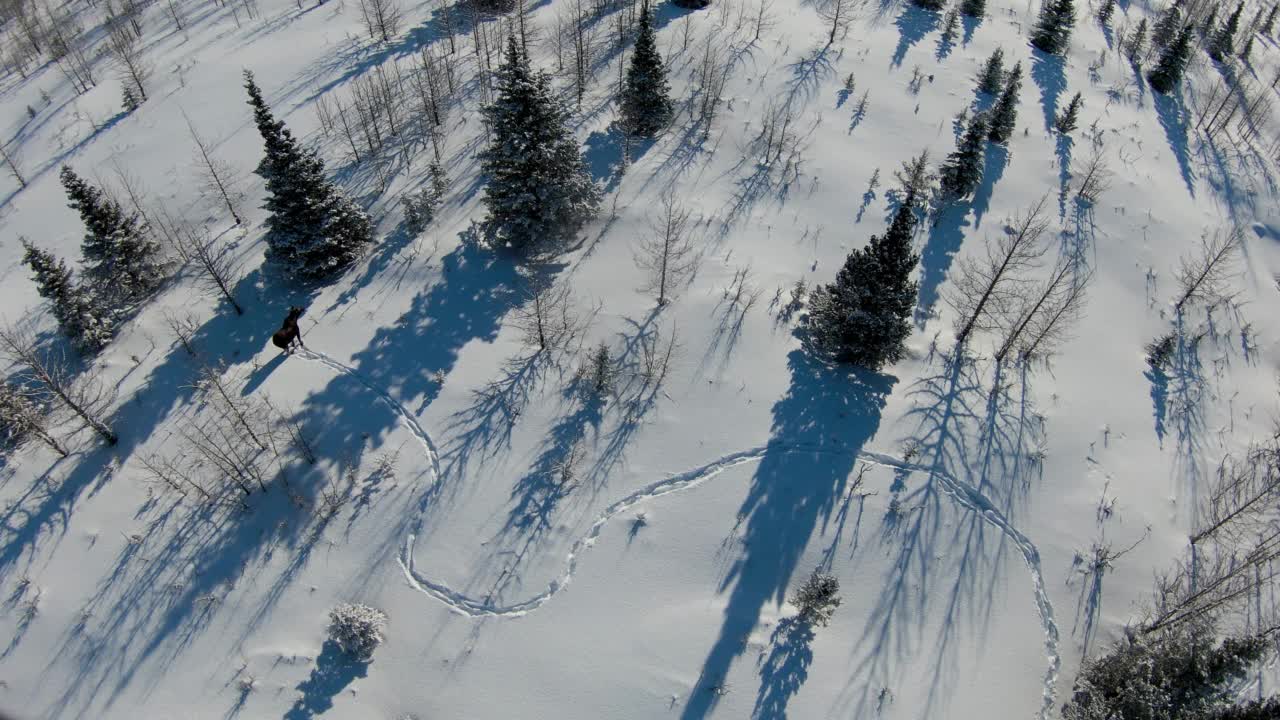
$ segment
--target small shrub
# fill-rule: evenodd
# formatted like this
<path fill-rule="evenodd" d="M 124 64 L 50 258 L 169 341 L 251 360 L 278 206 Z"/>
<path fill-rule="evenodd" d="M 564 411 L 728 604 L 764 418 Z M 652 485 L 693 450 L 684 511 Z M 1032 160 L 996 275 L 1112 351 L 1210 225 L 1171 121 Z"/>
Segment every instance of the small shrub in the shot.
<path fill-rule="evenodd" d="M 790 601 L 800 609 L 799 618 L 807 623 L 826 626 L 840 603 L 838 579 L 833 575 L 816 568 L 808 579 L 797 591 Z"/>
<path fill-rule="evenodd" d="M 329 638 L 344 652 L 360 660 L 367 660 L 371 658 L 373 651 L 385 640 L 386 614 L 379 610 L 362 604 L 341 604 L 330 610 Z"/>

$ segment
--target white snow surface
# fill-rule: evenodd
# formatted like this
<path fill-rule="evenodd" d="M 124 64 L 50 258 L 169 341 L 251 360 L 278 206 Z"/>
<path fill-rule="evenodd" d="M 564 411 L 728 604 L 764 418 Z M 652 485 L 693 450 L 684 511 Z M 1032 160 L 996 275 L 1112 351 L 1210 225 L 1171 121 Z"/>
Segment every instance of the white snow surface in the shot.
<path fill-rule="evenodd" d="M 556 270 L 594 319 L 582 345 L 606 342 L 623 363 L 636 363 L 641 338 L 678 332 L 680 351 L 661 388 L 645 387 L 624 369 L 613 398 L 595 405 L 568 390 L 581 356 L 531 357 L 510 321 L 520 285 L 512 259 L 464 245 L 459 236 L 483 211 L 476 152 L 483 142 L 470 36 L 458 37 L 464 92 L 445 145 L 451 188 L 440 217 L 417 239 L 401 231 L 398 196 L 423 184 L 431 149 L 418 146 L 392 169 L 389 188 L 320 134 L 313 106 L 379 65 L 443 40 L 438 2 L 407 2 L 405 29 L 387 46 L 367 41 L 355 2 L 259 1 L 259 13 L 182 0 L 190 23 L 176 32 L 158 3 L 145 12 L 145 52 L 155 69 L 149 101 L 119 117 L 119 82 L 101 59 L 98 87 L 77 97 L 54 65 L 3 79 L 2 139 L 19 152 L 30 186 L 0 177 L 0 316 L 53 327 L 21 261 L 20 235 L 75 261 L 82 232 L 56 178 L 61 163 L 110 184 L 118 166 L 140 180 L 150 200 L 236 241 L 248 276 L 237 291 L 248 312 L 239 318 L 180 272 L 95 361 L 115 395 L 110 417 L 122 440 L 110 449 L 68 420 L 58 427 L 75 451 L 64 460 L 31 442 L 0 465 L 0 707 L 20 718 L 958 718 L 1054 717 L 1084 656 L 1102 651 L 1149 598 L 1152 576 L 1182 553 L 1197 496 L 1223 456 L 1268 431 L 1276 414 L 1278 215 L 1272 161 L 1227 141 L 1216 151 L 1195 131 L 1196 101 L 1218 72 L 1200 53 L 1178 100 L 1160 101 L 1118 56 L 1084 6 L 1065 61 L 1037 59 L 1025 39 L 1037 5 L 992 1 L 982 23 L 965 21 L 953 47 L 940 49 L 941 18 L 911 5 L 865 3 L 835 44 L 812 2 L 774 0 L 772 26 L 751 42 L 752 3 L 720 1 L 698 12 L 658 6 L 659 38 L 681 114 L 620 174 L 621 146 L 611 132 L 619 60 L 599 26 L 599 66 L 573 126 L 606 193 L 602 211 Z M 988 153 L 987 176 L 972 203 L 920 231 L 922 311 L 906 359 L 877 373 L 829 367 L 809 357 L 772 300 L 776 289 L 829 282 L 849 251 L 886 227 L 893 170 L 927 146 L 936 162 L 954 147 L 952 117 L 972 102 L 976 68 L 998 46 L 1028 72 L 1009 149 Z M 275 488 L 242 512 L 193 508 L 145 483 L 140 458 L 174 447 L 177 429 L 203 410 L 189 387 L 195 368 L 164 323 L 168 313 L 191 313 L 200 327 L 196 342 L 250 393 L 292 408 L 318 440 L 323 474 L 346 479 L 351 500 L 327 522 Z M 261 180 L 252 175 L 244 228 L 200 196 L 184 114 L 245 175 L 262 154 L 240 81 L 250 67 L 276 113 L 301 137 L 320 146 L 331 174 L 378 220 L 379 242 L 355 268 L 312 294 L 262 278 Z M 992 363 L 948 364 L 953 318 L 944 300 L 958 262 L 1045 192 L 1054 197 L 1049 256 L 1075 251 L 1094 273 L 1085 314 L 1050 365 L 1004 369 L 1000 393 Z M 1144 344 L 1173 329 L 1174 271 L 1206 232 L 1244 226 L 1239 313 L 1191 307 L 1184 323 L 1214 331 L 1182 359 L 1162 402 L 1145 374 Z M 693 209 L 702 261 L 693 283 L 659 311 L 632 257 L 665 190 Z M 1115 173 L 1112 187 L 1091 210 L 1059 198 L 1062 168 L 1046 119 L 1078 90 L 1086 98 L 1073 154 L 1086 156 L 1094 126 Z M 387 612 L 387 639 L 367 665 L 343 660 L 324 648 L 328 609 L 350 601 Z M 768 105 L 791 102 L 802 143 L 798 176 L 786 182 L 751 149 Z M 723 108 L 705 137 L 689 118 L 694 69 L 708 40 L 733 57 Z M 785 598 L 820 563 L 840 579 L 843 600 L 830 625 L 805 638 Z M 555 69 L 550 33 L 570 0 L 531 4 L 535 63 Z M 1124 548 L 1143 539 L 1091 588 L 1072 560 L 1102 539 Z M 283 360 L 268 340 L 289 304 L 304 304 L 305 349 Z M 575 485 L 559 493 L 545 475 L 576 440 L 586 448 Z M 724 297 L 736 271 L 748 267 L 760 300 L 742 316 Z M 1274 75 L 1275 42 L 1259 37 L 1249 69 L 1265 87 Z M 1156 8 L 1123 2 L 1111 25 L 1155 16 Z M 299 474 L 303 497 L 319 494 L 316 471 Z M 371 478 L 374 466 L 394 454 L 395 477 Z M 854 125 L 853 110 L 865 89 L 870 110 Z M 977 336 L 974 351 L 990 357 L 992 338 Z M 851 98 L 839 92 L 850 71 L 858 81 Z M 877 167 L 881 186 L 858 207 Z"/>

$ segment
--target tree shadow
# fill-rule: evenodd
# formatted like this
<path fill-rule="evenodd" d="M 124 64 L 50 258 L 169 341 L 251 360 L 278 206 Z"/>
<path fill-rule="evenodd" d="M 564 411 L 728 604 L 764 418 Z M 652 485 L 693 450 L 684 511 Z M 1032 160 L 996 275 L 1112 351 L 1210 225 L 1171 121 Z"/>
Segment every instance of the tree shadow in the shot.
<path fill-rule="evenodd" d="M 882 542 L 896 544 L 890 551 L 893 561 L 856 652 L 860 657 L 841 700 L 857 717 L 870 716 L 883 702 L 881 689 L 895 686 L 902 661 L 918 653 L 925 621 L 936 605 L 942 610 L 939 631 L 929 655 L 933 660 L 924 717 L 935 717 L 934 705 L 944 705 L 955 680 L 957 634 L 963 627 L 977 637 L 985 637 L 1000 588 L 1000 569 L 1008 546 L 1005 535 L 992 527 L 988 513 L 1010 516 L 1039 470 L 1033 456 L 1042 435 L 1043 421 L 1029 406 L 1025 371 L 1016 397 L 996 366 L 992 386 L 983 383 L 978 365 L 960 356 L 943 356 L 938 370 L 916 382 L 908 392 L 913 402 L 906 418 L 916 427 L 903 441 L 904 457 L 917 470 L 896 472 L 881 535 Z M 938 587 L 938 572 L 945 569 L 955 576 L 949 586 Z M 943 497 L 951 497 L 956 503 L 942 503 Z"/>
<path fill-rule="evenodd" d="M 1180 174 L 1191 197 L 1195 197 L 1194 172 L 1191 166 L 1187 126 L 1186 109 L 1181 98 L 1154 92 L 1154 102 L 1160 124 L 1165 133 L 1168 144 L 1178 164 Z"/>
<path fill-rule="evenodd" d="M 891 58 L 890 68 L 896 68 L 901 67 L 907 53 L 913 45 L 919 42 L 937 26 L 940 16 L 938 12 L 923 8 L 913 3 L 908 3 L 894 21 L 899 33 L 899 39 Z"/>
<path fill-rule="evenodd" d="M 774 405 L 770 443 L 755 472 L 734 529 L 741 551 L 719 587 L 728 594 L 722 627 L 703 664 L 698 683 L 687 700 L 680 716 L 686 720 L 706 717 L 714 710 L 719 696 L 712 688 L 721 687 L 734 660 L 745 651 L 745 639 L 756 626 L 766 602 L 783 603 L 789 582 L 818 523 L 826 521 L 844 490 L 858 450 L 876 434 L 884 402 L 896 379 L 879 374 L 826 366 L 800 350 L 793 350 L 787 359 L 792 381 L 786 394 Z M 798 450 L 788 444 L 799 442 L 812 449 Z"/>
<path fill-rule="evenodd" d="M 931 316 L 935 305 L 939 298 L 941 285 L 945 282 L 948 271 L 965 238 L 964 229 L 967 225 L 968 205 L 953 204 L 942 208 L 929 231 L 926 241 L 920 253 L 920 268 L 918 298 L 915 319 L 916 327 L 923 327 Z"/>
<path fill-rule="evenodd" d="M 1009 157 L 1008 148 L 1000 144 L 988 142 L 984 154 L 984 167 L 982 175 L 982 180 L 975 192 L 971 204 L 974 215 L 973 228 L 979 228 L 983 217 L 990 206 L 995 184 L 1001 179 L 1008 165 Z"/>
<path fill-rule="evenodd" d="M 1048 54 L 1032 46 L 1032 66 L 1030 74 L 1034 82 L 1040 90 L 1045 130 L 1051 130 L 1056 122 L 1058 99 L 1066 89 L 1065 68 L 1065 60 L 1062 56 Z"/>
<path fill-rule="evenodd" d="M 1070 189 L 1072 153 L 1074 141 L 1067 133 L 1059 133 L 1056 139 L 1055 148 L 1056 160 L 1059 171 L 1059 213 L 1060 220 L 1065 219 L 1067 198 Z"/>
<path fill-rule="evenodd" d="M 793 616 L 782 619 L 772 632 L 770 653 L 760 661 L 759 673 L 761 681 L 751 717 L 763 720 L 773 720 L 787 717 L 787 706 L 790 700 L 799 690 L 807 678 L 809 666 L 813 663 L 813 652 L 810 646 L 815 636 L 809 623 Z"/>
<path fill-rule="evenodd" d="M 333 707 L 333 699 L 354 681 L 367 676 L 368 664 L 354 659 L 344 653 L 333 640 L 329 640 L 324 643 L 321 654 L 316 660 L 316 666 L 307 679 L 296 687 L 301 696 L 283 716 L 284 720 L 306 720 L 323 714 Z"/>
<path fill-rule="evenodd" d="M 441 278 L 414 298 L 409 309 L 392 325 L 379 328 L 366 348 L 354 354 L 348 364 L 354 377 L 339 373 L 323 388 L 306 397 L 298 415 L 305 433 L 312 435 L 326 434 L 335 447 L 354 454 L 379 448 L 401 419 L 395 407 L 388 403 L 369 402 L 369 388 L 385 393 L 411 413 L 420 415 L 440 391 L 439 378 L 450 373 L 462 349 L 474 340 L 491 341 L 497 336 L 503 316 L 517 302 L 515 265 L 506 257 L 488 253 L 470 242 L 463 242 L 441 260 Z M 359 454 L 352 460 L 359 463 Z"/>
<path fill-rule="evenodd" d="M 961 18 L 962 30 L 962 47 L 967 47 L 970 43 L 977 28 L 981 22 L 981 18 L 977 18 L 962 14 Z"/>

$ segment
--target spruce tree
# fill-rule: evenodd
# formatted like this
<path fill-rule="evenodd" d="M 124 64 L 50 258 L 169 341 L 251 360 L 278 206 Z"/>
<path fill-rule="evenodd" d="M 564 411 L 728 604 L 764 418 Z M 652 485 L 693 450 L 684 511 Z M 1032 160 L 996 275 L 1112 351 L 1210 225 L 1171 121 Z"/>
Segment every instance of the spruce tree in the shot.
<path fill-rule="evenodd" d="M 1014 131 L 1016 123 L 1018 97 L 1022 80 L 1021 62 L 1017 62 L 1009 73 L 1003 90 L 992 111 L 988 136 L 991 141 L 1003 144 L 1008 142 Z"/>
<path fill-rule="evenodd" d="M 1190 56 L 1191 44 L 1193 29 L 1191 25 L 1186 25 L 1179 33 L 1176 39 L 1165 48 L 1156 67 L 1147 76 L 1153 89 L 1162 94 L 1169 94 L 1180 81 Z"/>
<path fill-rule="evenodd" d="M 368 216 L 326 178 L 324 164 L 315 150 L 302 147 L 282 121 L 277 120 L 265 102 L 251 72 L 245 70 L 245 85 L 256 124 L 264 142 L 265 157 L 257 170 L 265 180 L 267 193 L 265 208 L 271 212 L 268 218 L 267 259 L 288 275 L 310 282 L 326 279 L 350 265 L 372 240 L 372 225 Z"/>
<path fill-rule="evenodd" d="M 1064 112 L 1055 119 L 1055 127 L 1059 133 L 1066 134 L 1072 132 L 1077 128 L 1079 111 L 1083 103 L 1081 93 L 1077 92 L 1073 97 Z"/>
<path fill-rule="evenodd" d="M 943 194 L 951 198 L 961 198 L 967 196 L 975 189 L 982 179 L 982 165 L 984 157 L 984 145 L 988 130 L 988 119 L 985 113 L 975 113 L 970 120 L 965 132 L 954 151 L 948 155 L 940 170 L 940 183 Z"/>
<path fill-rule="evenodd" d="M 1142 55 L 1146 46 L 1148 27 L 1148 23 L 1146 18 L 1142 18 L 1125 42 L 1123 48 L 1126 56 L 1131 64 L 1136 67 L 1140 67 L 1142 59 Z"/>
<path fill-rule="evenodd" d="M 1269 37 L 1272 33 L 1278 13 L 1280 13 L 1280 2 L 1271 7 L 1264 21 L 1258 31 L 1263 35 Z"/>
<path fill-rule="evenodd" d="M 1255 35 L 1250 34 L 1240 52 L 1238 57 L 1247 62 L 1249 61 L 1252 52 Z"/>
<path fill-rule="evenodd" d="M 1164 48 L 1174 42 L 1183 26 L 1182 15 L 1178 6 L 1174 3 L 1161 16 L 1152 31 L 1152 42 L 1155 47 Z"/>
<path fill-rule="evenodd" d="M 148 227 L 136 212 L 126 211 L 121 204 L 81 178 L 67 165 L 60 170 L 60 179 L 68 198 L 68 206 L 78 212 L 87 232 L 82 241 L 82 260 L 85 266 L 85 274 L 95 293 L 105 300 L 127 304 L 140 300 L 156 290 L 164 278 L 164 270 L 159 243 L 152 238 Z"/>
<path fill-rule="evenodd" d="M 848 257 L 833 283 L 817 289 L 813 294 L 809 319 L 813 340 L 817 348 L 838 361 L 854 363 L 875 370 L 901 359 L 904 353 L 904 343 L 911 331 L 910 315 L 916 303 L 917 285 L 910 277 L 920 257 L 912 249 L 912 238 L 916 220 L 913 210 L 914 194 L 908 194 L 905 202 L 899 207 L 887 232 L 882 236 L 873 236 L 866 248 L 855 249 Z"/>
<path fill-rule="evenodd" d="M 1101 24 L 1104 25 L 1108 24 L 1114 12 L 1116 5 L 1116 0 L 1104 0 L 1104 2 L 1098 13 L 1098 19 Z"/>
<path fill-rule="evenodd" d="M 1031 37 L 1032 44 L 1045 53 L 1059 55 L 1064 54 L 1067 48 L 1070 36 L 1075 21 L 1074 0 L 1045 0 L 1036 26 Z"/>
<path fill-rule="evenodd" d="M 961 0 L 960 9 L 962 14 L 966 16 L 980 19 L 985 15 L 986 0 Z"/>
<path fill-rule="evenodd" d="M 673 113 L 664 63 L 656 44 L 656 35 L 652 26 L 652 12 L 646 2 L 640 16 L 636 41 L 628 69 L 621 102 L 621 113 L 624 127 L 628 132 L 645 136 L 652 135 L 666 125 Z"/>
<path fill-rule="evenodd" d="M 1203 21 L 1199 30 L 1201 37 L 1206 38 L 1212 38 L 1217 24 L 1217 16 L 1220 9 L 1218 5 L 1214 5 Z"/>
<path fill-rule="evenodd" d="M 483 227 L 492 242 L 521 252 L 531 250 L 541 242 L 561 238 L 576 231 L 597 211 L 600 193 L 592 181 L 575 139 L 565 125 L 566 111 L 554 95 L 547 74 L 532 71 L 529 59 L 513 36 L 507 42 L 503 62 L 497 74 L 495 102 L 484 110 L 490 133 L 490 144 L 481 154 L 482 169 L 489 179 L 483 198 L 489 212 Z"/>
<path fill-rule="evenodd" d="M 76 346 L 88 351 L 96 351 L 105 346 L 111 337 L 110 324 L 99 314 L 87 293 L 75 282 L 72 272 L 63 261 L 46 251 L 37 247 L 25 238 L 20 238 L 24 251 L 23 262 L 31 271 L 39 295 L 49 301 L 52 314 L 61 330 Z"/>
<path fill-rule="evenodd" d="M 1221 62 L 1224 58 L 1234 54 L 1234 41 L 1239 28 L 1240 17 L 1244 8 L 1243 2 L 1237 6 L 1221 29 L 1214 35 L 1209 50 L 1210 56 L 1216 61 Z"/>
<path fill-rule="evenodd" d="M 1004 81 L 1003 60 L 1003 49 L 997 48 L 984 64 L 978 79 L 978 87 L 979 91 L 989 95 L 994 95 L 999 92 Z"/>

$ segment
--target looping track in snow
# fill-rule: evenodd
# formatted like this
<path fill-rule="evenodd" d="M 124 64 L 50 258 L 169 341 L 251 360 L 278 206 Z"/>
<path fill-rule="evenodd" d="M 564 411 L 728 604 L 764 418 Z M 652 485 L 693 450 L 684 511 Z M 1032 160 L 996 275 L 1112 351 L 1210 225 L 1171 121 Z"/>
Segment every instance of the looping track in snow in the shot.
<path fill-rule="evenodd" d="M 603 510 L 584 535 L 571 546 L 560 574 L 539 594 L 518 602 L 500 605 L 487 600 L 470 597 L 424 575 L 414 566 L 413 551 L 416 536 L 409 533 L 398 561 L 410 586 L 444 604 L 459 614 L 471 617 L 520 617 L 541 607 L 572 581 L 581 554 L 592 546 L 606 524 L 613 518 L 646 501 L 703 484 L 730 468 L 761 460 L 767 452 L 834 452 L 799 444 L 776 441 L 723 456 L 703 466 L 654 482 L 616 501 Z M 993 503 L 976 488 L 937 468 L 915 464 L 887 454 L 862 451 L 852 454 L 861 462 L 931 475 L 958 504 L 976 513 L 1010 540 L 1021 553 L 1031 575 L 1035 601 L 1045 634 L 1045 648 L 1049 665 L 1044 680 L 1044 693 L 1040 718 L 1048 717 L 1053 708 L 1060 662 L 1059 632 L 1045 587 L 1039 553 L 1033 542 L 1012 525 Z M 425 449 L 436 481 L 440 478 L 439 458 L 435 443 L 413 413 L 354 369 L 318 351 L 300 348 L 298 356 L 324 365 L 361 383 L 397 414 L 409 431 L 417 437 Z"/>

